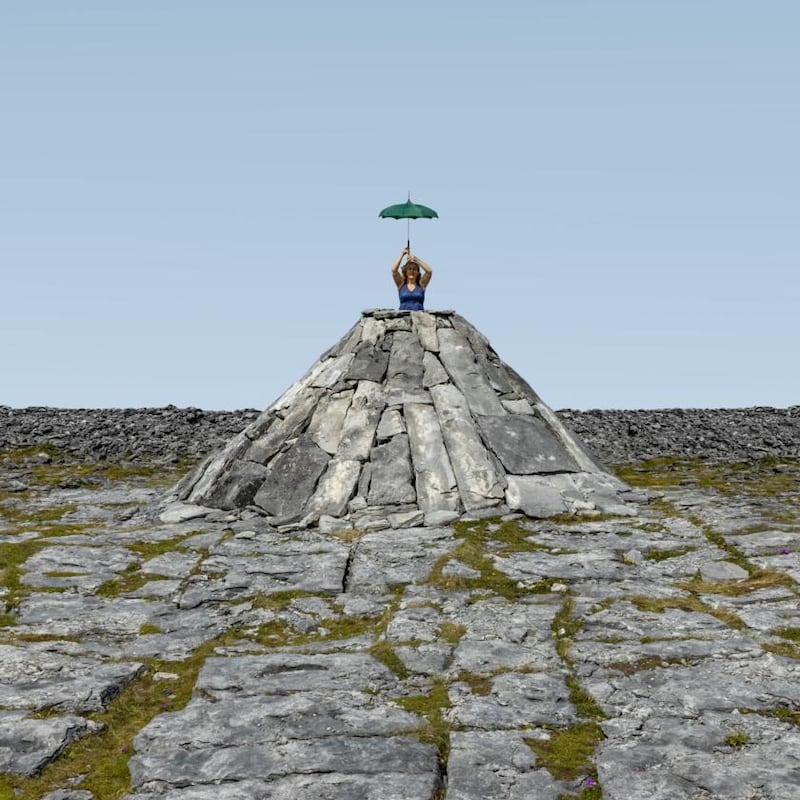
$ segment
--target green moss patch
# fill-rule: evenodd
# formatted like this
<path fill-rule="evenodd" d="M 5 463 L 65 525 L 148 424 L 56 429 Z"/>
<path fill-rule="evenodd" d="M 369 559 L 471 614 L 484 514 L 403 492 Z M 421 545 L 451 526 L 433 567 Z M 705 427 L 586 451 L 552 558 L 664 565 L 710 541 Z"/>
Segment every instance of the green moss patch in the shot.
<path fill-rule="evenodd" d="M 552 730 L 549 740 L 527 739 L 525 741 L 537 757 L 537 766 L 545 767 L 556 780 L 573 780 L 589 775 L 596 781 L 596 773 L 593 760 L 596 747 L 605 737 L 599 725 L 593 721 L 586 721 L 565 729 Z"/>

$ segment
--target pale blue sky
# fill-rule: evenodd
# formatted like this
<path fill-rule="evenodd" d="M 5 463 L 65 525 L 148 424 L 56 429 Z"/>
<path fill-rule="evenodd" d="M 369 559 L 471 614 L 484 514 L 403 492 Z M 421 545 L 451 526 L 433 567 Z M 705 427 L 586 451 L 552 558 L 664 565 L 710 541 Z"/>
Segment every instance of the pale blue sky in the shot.
<path fill-rule="evenodd" d="M 439 210 L 440 220 L 412 223 L 412 247 L 435 268 L 426 307 L 456 309 L 484 332 L 499 353 L 554 407 L 604 408 L 788 405 L 800 403 L 798 360 L 800 172 L 800 4 L 794 0 L 531 0 L 515 2 L 206 2 L 183 0 L 0 2 L 0 260 L 3 308 L 0 324 L 0 405 L 266 407 L 369 308 L 397 305 L 388 267 L 405 242 L 405 223 L 377 219 L 380 208 L 412 197 Z"/>

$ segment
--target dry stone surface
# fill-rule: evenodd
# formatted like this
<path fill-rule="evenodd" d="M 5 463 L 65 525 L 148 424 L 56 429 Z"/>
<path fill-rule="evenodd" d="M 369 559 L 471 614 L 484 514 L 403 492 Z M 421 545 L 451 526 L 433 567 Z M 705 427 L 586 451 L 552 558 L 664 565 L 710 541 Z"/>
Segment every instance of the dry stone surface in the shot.
<path fill-rule="evenodd" d="M 167 501 L 227 510 L 251 509 L 275 525 L 298 523 L 304 527 L 339 519 L 353 525 L 390 526 L 389 515 L 400 511 L 473 513 L 490 507 L 499 512 L 521 510 L 529 516 L 550 516 L 562 513 L 617 510 L 633 497 L 628 487 L 606 472 L 538 396 L 499 358 L 484 336 L 454 312 L 416 312 L 366 311 L 353 329 L 311 367 L 306 375 L 220 451 L 177 487 Z"/>
<path fill-rule="evenodd" d="M 536 519 L 509 513 L 429 526 L 419 516 L 410 527 L 280 529 L 257 514 L 248 519 L 223 511 L 189 520 L 158 521 L 153 514 L 161 490 L 134 476 L 74 489 L 58 487 L 64 466 L 32 463 L 29 454 L 3 467 L 3 478 L 27 483 L 28 491 L 0 493 L 3 624 L 0 628 L 0 796 L 13 797 L 16 789 L 53 800 L 103 800 L 94 778 L 121 754 L 102 726 L 124 724 L 125 800 L 284 798 L 465 800 L 579 797 L 599 785 L 606 800 L 790 800 L 800 784 L 800 592 L 793 575 L 800 546 L 800 492 L 788 477 L 800 473 L 800 465 L 766 466 L 749 481 L 752 493 L 731 495 L 705 485 L 658 485 L 636 515 Z M 565 737 L 584 755 L 570 760 L 551 744 Z M 72 761 L 75 743 L 94 737 L 91 756 Z M 123 709 L 111 724 L 103 714 L 110 707 Z"/>

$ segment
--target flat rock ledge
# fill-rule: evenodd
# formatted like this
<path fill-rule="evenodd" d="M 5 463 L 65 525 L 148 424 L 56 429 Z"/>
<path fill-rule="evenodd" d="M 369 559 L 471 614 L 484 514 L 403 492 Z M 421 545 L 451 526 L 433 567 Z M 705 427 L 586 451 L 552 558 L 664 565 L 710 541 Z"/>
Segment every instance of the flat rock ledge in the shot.
<path fill-rule="evenodd" d="M 376 529 L 448 522 L 466 515 L 496 514 L 519 511 L 532 518 L 581 513 L 636 513 L 625 501 L 635 496 L 626 485 L 602 467 L 522 378 L 501 360 L 481 333 L 454 311 L 419 312 L 366 310 L 354 327 L 309 369 L 308 373 L 221 450 L 204 461 L 166 497 L 165 520 L 206 508 L 257 513 L 276 526 Z"/>

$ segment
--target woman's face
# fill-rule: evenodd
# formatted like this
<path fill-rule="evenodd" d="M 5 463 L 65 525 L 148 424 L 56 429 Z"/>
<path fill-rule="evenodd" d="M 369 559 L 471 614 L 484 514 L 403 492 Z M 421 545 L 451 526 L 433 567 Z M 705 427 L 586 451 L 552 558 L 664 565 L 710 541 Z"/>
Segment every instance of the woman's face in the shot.
<path fill-rule="evenodd" d="M 415 281 L 417 281 L 419 277 L 419 267 L 415 264 L 409 264 L 406 268 L 406 277 L 407 279 L 411 278 Z"/>

